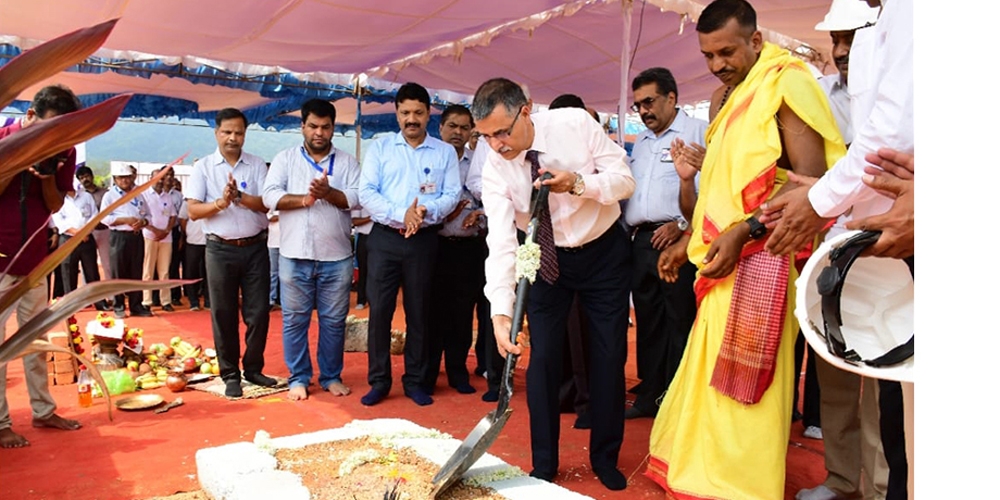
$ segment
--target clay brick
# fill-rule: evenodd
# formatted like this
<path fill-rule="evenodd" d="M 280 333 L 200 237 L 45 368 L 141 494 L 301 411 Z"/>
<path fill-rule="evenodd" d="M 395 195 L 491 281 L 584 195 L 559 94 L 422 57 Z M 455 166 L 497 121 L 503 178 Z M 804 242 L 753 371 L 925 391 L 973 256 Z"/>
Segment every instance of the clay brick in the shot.
<path fill-rule="evenodd" d="M 58 374 L 61 373 L 76 373 L 76 360 L 63 360 L 61 361 L 54 361 L 54 365 L 55 367 L 54 372 Z"/>
<path fill-rule="evenodd" d="M 53 385 L 68 385 L 76 383 L 76 373 L 56 373 L 53 377 Z"/>
<path fill-rule="evenodd" d="M 69 347 L 69 337 L 67 333 L 63 332 L 50 332 L 46 334 L 46 340 L 56 345 L 64 347 Z"/>

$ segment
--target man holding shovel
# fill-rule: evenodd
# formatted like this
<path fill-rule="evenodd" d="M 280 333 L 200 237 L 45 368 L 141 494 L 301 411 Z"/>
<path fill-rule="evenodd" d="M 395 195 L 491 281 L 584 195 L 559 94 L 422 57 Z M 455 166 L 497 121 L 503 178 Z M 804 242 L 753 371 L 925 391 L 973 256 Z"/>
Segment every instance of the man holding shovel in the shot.
<path fill-rule="evenodd" d="M 619 201 L 632 195 L 635 185 L 624 151 L 607 137 L 602 128 L 586 111 L 569 107 L 531 115 L 531 102 L 515 82 L 500 78 L 487 81 L 476 92 L 472 108 L 477 130 L 490 147 L 483 171 L 483 201 L 489 226 L 486 294 L 490 301 L 499 353 L 521 354 L 521 347 L 511 343 L 510 335 L 515 296 L 516 227 L 525 231 L 530 219 L 532 189 L 543 183 L 550 187 L 549 211 L 540 213 L 535 239 L 540 249 L 540 269 L 528 295 L 527 314 L 532 331 L 532 354 L 527 373 L 527 396 L 530 418 L 533 476 L 551 482 L 558 472 L 559 392 L 566 321 L 573 296 L 577 293 L 590 321 L 592 369 L 590 373 L 592 424 L 590 455 L 592 468 L 604 485 L 613 490 L 625 489 L 626 479 L 616 467 L 624 429 L 626 336 L 629 310 L 629 252 L 627 235 L 616 222 L 621 213 Z M 536 180 L 548 172 L 552 179 Z"/>

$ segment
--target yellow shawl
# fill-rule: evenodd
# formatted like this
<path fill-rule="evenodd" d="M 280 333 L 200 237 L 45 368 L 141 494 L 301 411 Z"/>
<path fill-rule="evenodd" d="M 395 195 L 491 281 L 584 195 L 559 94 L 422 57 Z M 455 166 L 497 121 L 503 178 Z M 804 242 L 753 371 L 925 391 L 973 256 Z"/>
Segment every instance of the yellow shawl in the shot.
<path fill-rule="evenodd" d="M 776 115 L 783 101 L 808 125 L 823 137 L 828 169 L 845 153 L 845 146 L 825 94 L 805 64 L 786 50 L 765 41 L 758 60 L 742 83 L 733 89 L 729 98 L 710 125 L 706 133 L 707 148 L 701 172 L 700 193 L 694 212 L 693 235 L 688 247 L 688 256 L 699 268 L 713 239 L 733 225 L 743 221 L 787 181 L 787 174 L 775 164 L 781 155 L 782 148 Z"/>

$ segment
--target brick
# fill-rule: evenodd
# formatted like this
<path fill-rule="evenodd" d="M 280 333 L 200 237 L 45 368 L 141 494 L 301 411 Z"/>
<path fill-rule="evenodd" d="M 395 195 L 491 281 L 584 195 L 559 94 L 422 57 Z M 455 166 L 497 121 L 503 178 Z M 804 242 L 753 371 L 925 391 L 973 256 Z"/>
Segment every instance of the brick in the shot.
<path fill-rule="evenodd" d="M 76 373 L 76 360 L 63 360 L 61 361 L 54 361 L 54 373 L 58 374 L 63 373 Z"/>
<path fill-rule="evenodd" d="M 56 345 L 64 347 L 69 347 L 69 337 L 67 333 L 63 332 L 49 332 L 46 336 L 46 340 Z"/>
<path fill-rule="evenodd" d="M 53 377 L 53 385 L 68 385 L 76 383 L 76 373 L 56 373 Z"/>

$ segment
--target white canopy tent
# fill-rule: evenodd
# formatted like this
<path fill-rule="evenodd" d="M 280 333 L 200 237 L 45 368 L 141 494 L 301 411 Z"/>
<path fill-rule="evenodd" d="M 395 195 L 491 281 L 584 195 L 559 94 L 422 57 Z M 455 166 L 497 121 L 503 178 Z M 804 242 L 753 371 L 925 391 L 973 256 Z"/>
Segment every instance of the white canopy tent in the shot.
<path fill-rule="evenodd" d="M 131 92 L 184 100 L 185 106 L 164 106 L 163 116 L 181 115 L 177 110 L 194 109 L 188 116 L 204 117 L 226 105 L 246 109 L 268 106 L 268 116 L 281 116 L 297 108 L 297 103 L 317 94 L 335 100 L 363 87 L 372 99 L 385 101 L 402 82 L 415 81 L 431 89 L 437 103 L 467 102 L 479 83 L 493 76 L 505 76 L 527 84 L 536 102 L 545 104 L 560 93 L 575 93 L 601 112 L 615 111 L 632 77 L 648 66 L 666 66 L 676 75 L 682 104 L 706 100 L 718 83 L 707 70 L 700 52 L 693 23 L 705 4 L 688 0 L 507 0 L 500 5 L 470 0 L 385 0 L 364 5 L 343 0 L 260 0 L 250 3 L 239 0 L 10 0 L 0 3 L 0 43 L 23 50 L 68 31 L 116 17 L 121 19 L 102 50 L 77 73 L 64 73 L 51 80 L 68 84 L 79 95 Z M 831 0 L 752 0 L 767 39 L 794 50 L 806 44 L 819 62 L 828 59 L 829 36 L 812 28 L 825 14 Z M 19 99 L 28 100 L 38 87 L 27 90 Z M 155 113 L 157 100 L 140 111 Z M 632 62 L 625 74 L 621 68 L 625 56 Z M 323 94 L 333 88 L 341 94 Z"/>

